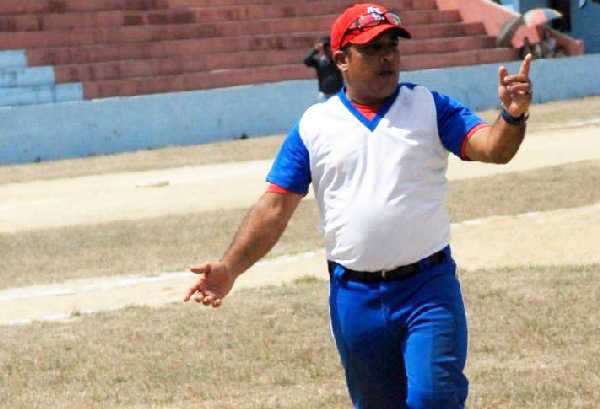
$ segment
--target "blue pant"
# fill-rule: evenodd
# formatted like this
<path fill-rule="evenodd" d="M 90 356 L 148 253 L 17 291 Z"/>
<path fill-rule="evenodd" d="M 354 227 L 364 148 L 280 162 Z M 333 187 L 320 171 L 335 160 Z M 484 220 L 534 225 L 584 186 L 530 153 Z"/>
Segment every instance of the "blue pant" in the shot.
<path fill-rule="evenodd" d="M 463 372 L 466 360 L 467 344 L 467 325 L 459 282 L 455 274 L 456 266 L 450 255 L 450 248 L 445 248 L 445 261 L 433 266 L 424 266 L 421 272 L 404 280 L 363 283 L 344 279 L 344 266 L 331 264 L 330 309 L 332 329 L 345 371 L 347 384 L 355 409 L 463 409 L 468 391 L 468 382 Z"/>

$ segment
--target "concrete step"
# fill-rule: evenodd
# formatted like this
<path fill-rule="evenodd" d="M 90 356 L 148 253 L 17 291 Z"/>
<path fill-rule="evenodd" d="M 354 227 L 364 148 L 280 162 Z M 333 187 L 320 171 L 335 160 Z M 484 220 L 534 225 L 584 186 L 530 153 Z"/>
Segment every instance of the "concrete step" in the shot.
<path fill-rule="evenodd" d="M 188 74 L 160 76 L 149 78 L 145 77 L 129 79 L 104 81 L 83 82 L 83 91 L 85 99 L 91 99 L 118 96 L 130 96 L 172 92 L 187 91 L 214 88 L 270 82 L 310 78 L 314 76 L 314 70 L 308 68 L 303 65 L 297 64 L 293 65 L 284 65 L 222 70 Z"/>
<path fill-rule="evenodd" d="M 449 53 L 438 53 L 411 55 L 401 58 L 401 70 L 406 71 L 425 69 L 484 64 L 512 61 L 518 59 L 518 50 L 505 48 L 492 48 L 488 49 L 479 49 L 453 52 Z"/>
<path fill-rule="evenodd" d="M 0 33 L 0 48 L 8 49 L 88 46 L 98 44 L 122 44 L 197 38 L 203 38 L 260 34 L 276 32 L 283 33 L 314 31 L 325 31 L 330 22 L 327 18 L 317 17 L 308 22 L 301 18 L 281 20 L 271 20 L 270 24 L 257 21 L 243 23 L 231 22 L 216 24 L 188 24 L 157 26 L 135 26 L 82 30 L 76 30 L 68 32 L 59 31 L 33 32 Z"/>
<path fill-rule="evenodd" d="M 0 33 L 0 48 L 7 49 L 38 48 L 85 46 L 97 44 L 121 44 L 196 38 L 223 37 L 233 37 L 245 35 L 259 35 L 267 33 L 289 34 L 300 32 L 328 32 L 332 16 L 315 16 L 313 17 L 297 17 L 284 19 L 260 20 L 237 22 L 233 21 L 218 23 L 169 25 L 161 26 L 131 26 L 85 30 L 34 32 Z M 423 39 L 428 38 L 485 34 L 483 23 L 459 23 L 424 24 L 407 27 L 415 39 Z"/>
<path fill-rule="evenodd" d="M 233 53 L 215 53 L 204 55 L 200 57 L 190 56 L 180 56 L 168 58 L 139 60 L 127 60 L 103 63 L 63 65 L 54 67 L 55 79 L 57 83 L 109 80 L 183 74 L 226 69 L 233 69 L 295 64 L 301 63 L 306 53 L 306 49 L 290 49 L 274 52 L 265 50 L 259 51 L 245 51 Z"/>
<path fill-rule="evenodd" d="M 13 87 L 21 87 L 47 85 L 53 85 L 55 81 L 54 71 L 53 67 L 47 66 L 41 66 L 39 67 L 31 67 L 9 68 L 0 69 L 0 88 Z M 67 83 L 71 81 L 63 81 Z"/>
<path fill-rule="evenodd" d="M 476 22 L 470 23 L 458 22 L 460 23 L 453 23 L 433 24 L 425 25 L 407 26 L 407 30 L 412 34 L 412 39 L 416 40 L 420 40 L 436 38 L 455 37 L 464 36 L 483 35 L 486 33 L 483 23 Z"/>
<path fill-rule="evenodd" d="M 263 7 L 268 6 L 275 9 L 283 6 L 289 9 L 294 7 L 299 3 L 295 0 L 95 0 L 91 1 L 75 0 L 1 0 L 0 5 L 0 15 L 46 14 L 118 10 L 141 10 L 162 9 L 182 7 L 208 8 L 237 7 Z M 396 0 L 387 2 L 388 6 L 400 11 L 407 10 L 430 10 L 437 9 L 435 0 Z M 336 14 L 346 6 L 353 4 L 356 0 L 312 0 L 309 7 L 334 7 Z"/>
<path fill-rule="evenodd" d="M 147 59 L 186 56 L 193 56 L 197 57 L 211 53 L 236 52 L 240 50 L 254 51 L 259 50 L 269 50 L 275 54 L 274 50 L 297 49 L 303 49 L 307 52 L 317 38 L 326 33 L 324 31 L 319 33 L 295 33 L 288 35 L 270 34 L 253 36 L 219 37 L 123 44 L 106 44 L 78 47 L 41 48 L 27 50 L 27 60 L 31 66 L 48 65 L 78 64 L 135 59 Z"/>
<path fill-rule="evenodd" d="M 83 89 L 81 83 L 69 84 L 46 85 L 26 87 L 6 88 L 0 88 L 0 107 L 17 106 L 62 102 L 73 101 L 79 101 L 83 100 Z"/>
<path fill-rule="evenodd" d="M 258 36 L 249 36 L 179 40 L 136 44 L 86 46 L 86 47 L 34 49 L 27 51 L 27 60 L 31 66 L 50 65 L 80 64 L 135 59 L 152 59 L 170 57 L 207 55 L 213 53 L 236 52 L 240 50 L 252 51 L 269 50 L 303 49 L 307 52 L 316 39 L 327 32 L 318 33 L 295 33 L 291 35 L 278 35 L 274 34 Z M 421 40 L 400 41 L 400 49 L 402 54 L 428 53 L 458 51 L 466 49 L 495 47 L 495 39 L 487 36 L 463 36 L 459 37 L 434 38 Z"/>
<path fill-rule="evenodd" d="M 309 3 L 304 2 L 285 5 L 280 4 L 272 5 L 255 4 L 231 6 L 197 7 L 191 6 L 188 9 L 201 14 L 206 21 L 223 21 L 257 19 L 277 18 L 297 16 L 322 15 L 337 15 L 341 9 L 337 2 L 313 2 Z M 404 21 L 407 22 L 411 14 L 440 13 L 444 13 L 433 6 L 431 8 L 407 9 L 399 10 Z"/>
<path fill-rule="evenodd" d="M 16 68 L 27 67 L 28 64 L 27 59 L 27 55 L 25 50 L 8 50 L 6 51 L 0 51 L 0 68 Z"/>
<path fill-rule="evenodd" d="M 118 10 L 59 14 L 0 16 L 0 32 L 41 31 L 50 31 L 108 27 L 128 25 L 153 25 L 186 24 L 208 22 L 276 19 L 294 17 L 329 15 L 333 16 L 337 9 L 328 3 L 312 5 L 302 3 L 292 6 L 267 7 L 258 5 L 250 6 L 207 8 L 178 8 L 144 11 L 130 11 Z M 459 22 L 461 17 L 458 11 L 421 10 L 408 10 L 403 13 L 403 20 L 406 25 Z"/>
<path fill-rule="evenodd" d="M 172 7 L 180 6 L 199 7 L 209 7 L 251 5 L 259 4 L 262 5 L 270 5 L 274 6 L 283 4 L 287 5 L 296 3 L 298 0 L 168 0 Z M 417 9 L 437 9 L 436 0 L 383 0 L 377 3 L 396 10 Z M 336 5 L 340 13 L 344 8 L 358 2 L 355 0 L 310 0 L 310 4 L 317 4 L 325 2 Z"/>
<path fill-rule="evenodd" d="M 170 75 L 163 75 L 115 80 L 83 82 L 84 95 L 85 99 L 101 98 L 115 96 L 128 96 L 170 92 L 187 91 L 259 83 L 314 78 L 314 71 L 301 64 L 287 64 L 227 69 Z M 515 60 L 517 51 L 511 49 L 490 49 L 472 50 L 449 53 L 426 54 L 407 56 L 401 60 L 402 71 L 503 62 Z"/>
<path fill-rule="evenodd" d="M 5 16 L 0 16 L 0 32 L 20 32 L 51 31 L 80 30 L 112 27 L 128 25 L 163 24 L 186 24 L 195 22 L 198 14 L 187 9 L 169 9 L 146 11 L 135 11 L 113 10 L 89 12 L 56 14 Z M 197 21 L 204 21 L 201 17 Z"/>
<path fill-rule="evenodd" d="M 169 75 L 212 70 L 301 63 L 307 52 L 308 46 L 300 48 L 288 48 L 275 52 L 271 49 L 261 50 L 250 50 L 234 52 L 210 52 L 197 54 L 181 53 L 147 59 L 133 59 L 86 64 L 54 65 L 56 82 L 94 81 L 158 75 Z M 494 38 L 482 36 L 479 37 L 460 37 L 454 38 L 401 42 L 401 50 L 402 60 L 417 53 L 446 53 L 484 48 L 495 48 Z M 172 48 L 164 47 L 172 52 Z"/>
<path fill-rule="evenodd" d="M 48 14 L 76 12 L 84 12 L 108 10 L 139 10 L 162 9 L 169 8 L 170 0 L 65 0 L 2 0 L 0 3 L 0 15 Z"/>
<path fill-rule="evenodd" d="M 400 51 L 402 56 L 417 54 L 440 53 L 445 53 L 462 51 L 472 49 L 495 48 L 496 44 L 495 38 L 485 35 L 473 35 L 470 36 L 434 38 L 419 40 L 400 41 Z"/>

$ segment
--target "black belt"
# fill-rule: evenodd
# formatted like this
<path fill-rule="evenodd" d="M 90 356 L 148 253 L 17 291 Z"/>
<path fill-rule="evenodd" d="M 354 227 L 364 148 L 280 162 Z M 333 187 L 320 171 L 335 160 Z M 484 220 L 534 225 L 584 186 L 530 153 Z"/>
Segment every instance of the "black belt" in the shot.
<path fill-rule="evenodd" d="M 415 263 L 401 266 L 391 270 L 383 270 L 371 272 L 351 270 L 352 269 L 346 269 L 343 275 L 343 279 L 368 283 L 384 281 L 403 280 L 413 276 L 422 270 L 441 263 L 445 260 L 445 254 L 443 250 L 441 250 Z M 333 272 L 333 266 L 336 263 L 330 262 L 330 273 Z"/>

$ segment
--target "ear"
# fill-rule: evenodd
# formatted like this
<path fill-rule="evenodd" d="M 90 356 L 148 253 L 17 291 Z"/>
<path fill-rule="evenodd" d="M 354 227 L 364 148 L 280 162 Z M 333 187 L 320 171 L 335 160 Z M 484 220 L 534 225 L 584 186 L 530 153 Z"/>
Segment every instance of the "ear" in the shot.
<path fill-rule="evenodd" d="M 348 65 L 350 61 L 351 57 L 351 51 L 345 52 L 341 50 L 338 50 L 333 53 L 333 60 L 336 64 L 338 68 L 341 72 L 344 72 L 348 70 Z"/>

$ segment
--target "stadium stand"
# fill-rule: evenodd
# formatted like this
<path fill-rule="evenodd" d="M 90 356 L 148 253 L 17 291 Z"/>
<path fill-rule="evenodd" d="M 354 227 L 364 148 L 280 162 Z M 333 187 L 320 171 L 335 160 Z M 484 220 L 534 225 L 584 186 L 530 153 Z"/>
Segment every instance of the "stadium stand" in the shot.
<path fill-rule="evenodd" d="M 0 7 L 0 107 L 41 103 L 195 90 L 314 77 L 314 71 L 302 65 L 303 57 L 316 39 L 326 34 L 335 16 L 346 6 L 355 2 L 349 0 L 37 0 L 2 0 Z M 413 40 L 401 42 L 402 70 L 412 70 L 517 60 L 517 51 L 509 48 L 496 48 L 495 39 L 487 34 L 482 22 L 463 21 L 458 10 L 439 10 L 435 0 L 388 0 L 380 3 L 400 11 L 405 25 L 413 33 Z"/>

